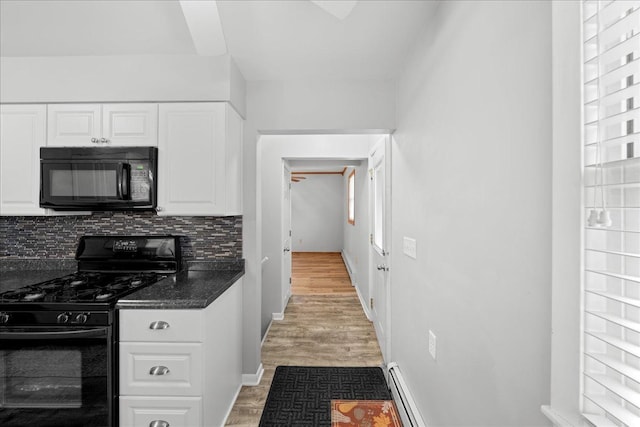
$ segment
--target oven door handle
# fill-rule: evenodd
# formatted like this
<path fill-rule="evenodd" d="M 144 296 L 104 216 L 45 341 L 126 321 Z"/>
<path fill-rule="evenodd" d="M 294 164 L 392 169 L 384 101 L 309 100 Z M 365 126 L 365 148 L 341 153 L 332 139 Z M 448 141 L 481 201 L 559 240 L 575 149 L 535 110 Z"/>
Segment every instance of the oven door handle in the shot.
<path fill-rule="evenodd" d="M 23 330 L 13 331 L 0 331 L 0 340 L 10 340 L 45 339 L 55 340 L 70 339 L 99 338 L 103 338 L 108 336 L 107 328 L 101 328 L 97 329 L 70 330 L 66 331 L 27 331 Z"/>

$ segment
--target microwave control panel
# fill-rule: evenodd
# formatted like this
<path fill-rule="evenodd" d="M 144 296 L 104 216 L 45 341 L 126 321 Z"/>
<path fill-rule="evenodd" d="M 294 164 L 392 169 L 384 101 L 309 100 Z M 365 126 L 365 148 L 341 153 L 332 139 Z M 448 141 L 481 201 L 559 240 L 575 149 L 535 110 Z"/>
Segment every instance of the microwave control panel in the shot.
<path fill-rule="evenodd" d="M 134 253 L 138 251 L 138 246 L 135 240 L 115 240 L 113 244 L 113 252 L 116 253 L 121 252 L 128 253 Z"/>
<path fill-rule="evenodd" d="M 152 173 L 149 167 L 149 162 L 130 162 L 130 182 L 131 190 L 130 188 L 131 200 L 136 201 L 150 201 L 150 191 L 152 179 Z"/>

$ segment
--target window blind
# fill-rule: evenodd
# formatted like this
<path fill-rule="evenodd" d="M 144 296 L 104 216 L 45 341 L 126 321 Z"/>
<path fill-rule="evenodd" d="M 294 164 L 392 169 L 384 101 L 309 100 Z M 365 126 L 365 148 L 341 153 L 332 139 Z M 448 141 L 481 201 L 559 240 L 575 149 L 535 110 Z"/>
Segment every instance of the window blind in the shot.
<path fill-rule="evenodd" d="M 584 151 L 583 156 L 584 212 L 583 331 L 583 346 L 582 411 L 585 418 L 595 426 L 640 426 L 640 0 L 584 0 L 583 5 L 583 71 Z"/>

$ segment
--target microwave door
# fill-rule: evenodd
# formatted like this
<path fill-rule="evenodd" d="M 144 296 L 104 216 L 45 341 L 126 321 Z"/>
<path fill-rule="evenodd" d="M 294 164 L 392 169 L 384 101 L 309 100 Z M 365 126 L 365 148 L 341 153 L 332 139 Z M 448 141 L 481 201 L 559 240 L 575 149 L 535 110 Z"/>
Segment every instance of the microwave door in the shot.
<path fill-rule="evenodd" d="M 115 201 L 124 200 L 129 191 L 129 175 L 126 168 L 121 163 L 109 162 L 56 162 L 46 163 L 42 162 L 42 198 L 44 203 L 52 207 L 61 206 L 85 206 L 89 203 L 98 205 Z"/>

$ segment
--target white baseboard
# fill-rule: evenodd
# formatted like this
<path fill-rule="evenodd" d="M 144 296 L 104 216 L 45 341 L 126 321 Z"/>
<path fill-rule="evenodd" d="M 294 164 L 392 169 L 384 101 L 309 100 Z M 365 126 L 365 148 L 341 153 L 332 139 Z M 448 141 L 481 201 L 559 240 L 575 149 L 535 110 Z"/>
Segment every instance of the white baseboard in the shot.
<path fill-rule="evenodd" d="M 356 291 L 364 312 L 368 320 L 372 322 L 372 317 L 370 312 L 368 303 L 364 300 L 359 288 L 358 283 L 354 279 L 354 277 L 350 261 L 346 253 L 342 250 L 341 254 L 351 281 L 352 286 L 355 287 Z"/>
<path fill-rule="evenodd" d="M 229 407 L 226 412 L 224 419 L 223 425 L 226 425 L 226 423 L 240 392 L 243 384 L 240 384 L 237 389 Z"/>
<path fill-rule="evenodd" d="M 366 316 L 369 321 L 372 321 L 372 317 L 370 311 L 369 306 L 366 301 L 365 302 L 358 286 L 356 283 L 355 289 L 361 304 L 364 312 Z"/>
<path fill-rule="evenodd" d="M 355 282 L 353 273 L 353 269 L 350 261 L 347 255 L 344 251 L 341 251 L 341 255 L 350 279 L 352 286 L 355 286 Z"/>
<path fill-rule="evenodd" d="M 261 363 L 258 368 L 257 372 L 254 374 L 243 374 L 242 377 L 242 385 L 247 386 L 255 386 L 259 384 L 264 373 L 264 368 L 262 363 Z"/>
<path fill-rule="evenodd" d="M 283 303 L 283 313 L 284 311 L 288 305 L 289 302 L 292 295 L 290 289 L 289 291 L 285 297 Z"/>
<path fill-rule="evenodd" d="M 283 303 L 283 311 L 279 313 L 272 313 L 272 321 L 279 321 L 284 320 L 285 317 L 284 312 L 285 311 L 290 299 L 291 295 L 290 291 L 285 297 Z"/>
<path fill-rule="evenodd" d="M 261 343 L 261 347 L 263 346 L 270 331 L 270 329 L 273 323 L 273 318 L 272 320 L 269 324 L 266 331 L 265 332 L 264 336 L 262 338 Z"/>

